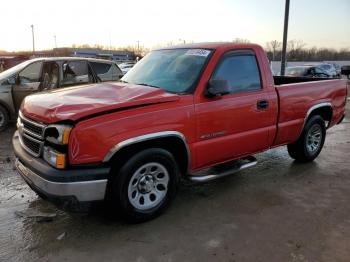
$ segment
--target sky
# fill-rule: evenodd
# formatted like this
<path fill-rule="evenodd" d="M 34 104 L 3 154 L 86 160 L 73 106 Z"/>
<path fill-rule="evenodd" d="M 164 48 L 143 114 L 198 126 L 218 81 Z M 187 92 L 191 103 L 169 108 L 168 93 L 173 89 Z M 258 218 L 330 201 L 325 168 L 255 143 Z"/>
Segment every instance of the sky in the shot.
<path fill-rule="evenodd" d="M 0 4 L 0 50 L 15 51 L 32 49 L 31 25 L 34 25 L 36 50 L 50 49 L 55 47 L 55 35 L 58 47 L 65 47 L 74 44 L 98 44 L 108 46 L 122 47 L 139 44 L 148 48 L 183 42 L 198 42 L 231 41 L 237 38 L 249 39 L 250 41 L 264 46 L 267 41 L 275 40 L 282 41 L 285 0 L 212 0 L 208 1 L 178 0 L 100 0 L 96 1 L 84 0 L 61 0 L 57 1 L 43 0 L 2 0 Z M 290 0 L 290 14 L 288 39 L 302 40 L 309 47 L 350 48 L 350 0 Z"/>

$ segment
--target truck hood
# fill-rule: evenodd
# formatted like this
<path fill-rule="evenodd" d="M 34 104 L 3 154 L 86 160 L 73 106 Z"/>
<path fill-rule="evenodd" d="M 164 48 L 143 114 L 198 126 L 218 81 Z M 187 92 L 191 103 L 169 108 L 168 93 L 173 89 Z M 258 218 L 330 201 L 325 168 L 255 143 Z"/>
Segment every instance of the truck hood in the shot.
<path fill-rule="evenodd" d="M 168 93 L 161 89 L 145 86 L 120 83 L 104 83 L 59 89 L 54 91 L 45 92 L 38 94 L 27 96 L 21 106 L 21 112 L 26 116 L 34 120 L 48 124 L 65 120 L 70 120 L 75 121 L 92 115 L 96 115 L 108 111 L 112 111 L 124 109 L 132 107 L 149 105 L 174 101 L 179 100 L 179 95 Z"/>

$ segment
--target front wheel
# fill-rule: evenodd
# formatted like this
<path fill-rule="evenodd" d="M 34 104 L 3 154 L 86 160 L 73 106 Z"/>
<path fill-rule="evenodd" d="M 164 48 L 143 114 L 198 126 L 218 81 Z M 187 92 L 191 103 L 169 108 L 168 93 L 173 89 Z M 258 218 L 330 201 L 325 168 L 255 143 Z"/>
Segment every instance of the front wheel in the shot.
<path fill-rule="evenodd" d="M 288 151 L 289 155 L 297 161 L 302 162 L 310 162 L 314 160 L 320 153 L 323 147 L 326 135 L 326 130 L 325 123 L 322 117 L 315 115 L 308 120 L 303 130 L 301 135 L 297 141 L 293 143 L 288 145 Z"/>
<path fill-rule="evenodd" d="M 161 148 L 150 148 L 142 151 L 136 154 L 127 161 L 113 176 L 111 187 L 112 200 L 111 203 L 114 210 L 118 212 L 129 222 L 142 222 L 153 218 L 161 214 L 168 206 L 175 196 L 177 189 L 179 178 L 179 172 L 177 164 L 171 153 Z"/>

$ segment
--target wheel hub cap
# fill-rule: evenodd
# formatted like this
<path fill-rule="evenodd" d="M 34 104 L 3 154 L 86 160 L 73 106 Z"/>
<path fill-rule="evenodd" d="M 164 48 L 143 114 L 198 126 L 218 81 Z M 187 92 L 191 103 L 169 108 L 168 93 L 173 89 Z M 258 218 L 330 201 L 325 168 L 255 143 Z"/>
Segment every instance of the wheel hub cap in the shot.
<path fill-rule="evenodd" d="M 143 193 L 147 193 L 151 192 L 155 185 L 154 186 L 154 181 L 152 176 L 150 175 L 145 175 L 147 176 L 142 176 L 140 180 L 139 179 L 138 187 L 139 191 Z"/>
<path fill-rule="evenodd" d="M 162 164 L 153 162 L 143 165 L 135 171 L 130 180 L 128 187 L 128 198 L 131 205 L 137 209 L 142 210 L 148 210 L 156 206 L 163 201 L 166 196 L 170 177 L 168 171 Z"/>
<path fill-rule="evenodd" d="M 315 153 L 320 148 L 322 140 L 322 131 L 321 127 L 317 124 L 313 126 L 312 126 L 309 131 L 307 135 L 307 140 L 306 138 L 307 146 L 307 150 L 311 153 Z"/>

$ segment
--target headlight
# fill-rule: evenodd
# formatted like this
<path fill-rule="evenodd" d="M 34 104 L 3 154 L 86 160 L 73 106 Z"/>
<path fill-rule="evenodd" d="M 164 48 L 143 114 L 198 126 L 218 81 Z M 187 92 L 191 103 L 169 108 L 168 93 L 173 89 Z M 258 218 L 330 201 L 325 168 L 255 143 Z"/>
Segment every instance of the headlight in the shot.
<path fill-rule="evenodd" d="M 64 169 L 66 165 L 66 154 L 60 153 L 56 151 L 50 147 L 45 146 L 43 152 L 43 158 L 51 165 L 59 169 Z"/>
<path fill-rule="evenodd" d="M 72 127 L 67 125 L 49 125 L 46 129 L 45 134 L 46 140 L 55 144 L 63 145 L 67 145 L 69 141 L 69 137 L 72 129 Z"/>

